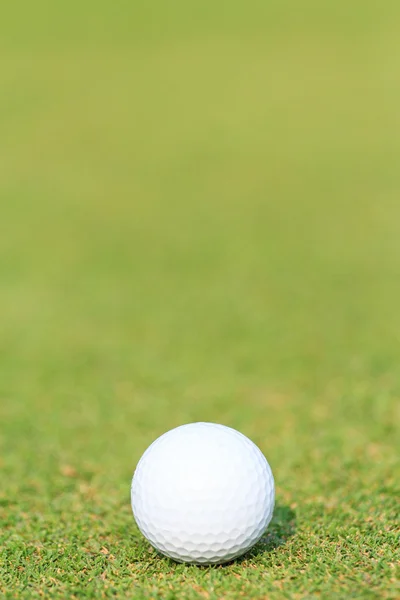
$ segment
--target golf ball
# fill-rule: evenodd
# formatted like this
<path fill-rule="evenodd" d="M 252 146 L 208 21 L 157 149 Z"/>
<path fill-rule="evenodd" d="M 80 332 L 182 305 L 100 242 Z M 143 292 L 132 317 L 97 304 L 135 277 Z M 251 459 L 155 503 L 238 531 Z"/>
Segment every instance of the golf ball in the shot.
<path fill-rule="evenodd" d="M 131 489 L 132 510 L 140 531 L 159 552 L 179 562 L 203 564 L 221 563 L 232 560 L 246 552 L 260 539 L 272 517 L 274 505 L 274 480 L 269 464 L 260 450 L 250 439 L 233 429 L 219 424 L 200 422 L 181 426 L 169 431 L 154 441 L 141 457 L 134 474 Z"/>

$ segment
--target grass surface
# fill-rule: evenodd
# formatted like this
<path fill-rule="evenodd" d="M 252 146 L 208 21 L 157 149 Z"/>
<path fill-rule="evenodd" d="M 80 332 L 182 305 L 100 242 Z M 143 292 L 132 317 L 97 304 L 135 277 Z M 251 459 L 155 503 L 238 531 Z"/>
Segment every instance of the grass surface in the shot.
<path fill-rule="evenodd" d="M 76 2 L 61 3 L 38 1 L 9 3 L 0 20 L 0 554 L 0 594 L 6 598 L 120 597 L 142 599 L 396 598 L 399 553 L 398 508 L 399 491 L 400 233 L 400 31 L 398 2 L 225 2 Z M 129 487 L 134 466 L 149 442 L 169 428 L 195 420 L 217 421 L 239 429 L 259 445 L 275 470 L 278 509 L 263 541 L 246 557 L 225 567 L 203 568 L 179 565 L 157 555 L 139 535 L 130 512 Z"/>

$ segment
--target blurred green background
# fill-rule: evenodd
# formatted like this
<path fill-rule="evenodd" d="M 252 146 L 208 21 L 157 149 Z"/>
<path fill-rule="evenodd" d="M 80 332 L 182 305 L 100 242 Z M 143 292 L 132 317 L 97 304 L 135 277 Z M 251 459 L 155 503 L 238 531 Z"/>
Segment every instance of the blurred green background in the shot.
<path fill-rule="evenodd" d="M 393 593 L 395 484 L 398 480 L 400 320 L 400 5 L 396 2 L 261 2 L 96 2 L 88 0 L 63 3 L 40 0 L 34 3 L 16 1 L 1 9 L 0 28 L 0 350 L 1 504 L 3 563 L 1 590 L 3 594 L 77 593 L 84 582 L 87 594 L 110 594 L 136 586 L 135 597 L 170 597 L 157 577 L 175 567 L 149 553 L 135 529 L 129 506 L 129 481 L 139 456 L 156 436 L 181 423 L 198 420 L 223 422 L 252 437 L 269 458 L 276 475 L 279 504 L 289 510 L 298 533 L 249 560 L 245 582 L 224 571 L 226 590 L 206 579 L 217 575 L 177 568 L 172 584 L 192 597 L 262 597 L 254 594 L 339 594 L 335 586 L 347 582 L 356 593 Z M 126 570 L 101 579 L 85 550 L 88 543 L 107 545 Z M 346 567 L 333 579 L 330 569 L 341 543 Z M 64 565 L 53 565 L 52 551 L 63 555 Z M 89 561 L 83 574 L 77 559 Z M 310 544 L 316 563 L 311 570 Z M 376 557 L 363 551 L 376 547 Z"/>

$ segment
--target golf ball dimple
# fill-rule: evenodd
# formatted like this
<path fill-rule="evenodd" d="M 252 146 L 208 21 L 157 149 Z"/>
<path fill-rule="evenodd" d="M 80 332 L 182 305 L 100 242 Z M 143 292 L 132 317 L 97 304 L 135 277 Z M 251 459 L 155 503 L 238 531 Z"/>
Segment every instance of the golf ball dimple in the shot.
<path fill-rule="evenodd" d="M 141 457 L 134 474 L 131 489 L 132 510 L 140 531 L 159 552 L 177 561 L 201 564 L 223 563 L 238 557 L 247 551 L 260 539 L 272 517 L 275 496 L 273 475 L 266 459 L 257 446 L 248 438 L 234 429 L 222 425 L 201 422 L 181 426 L 169 431 L 154 441 Z"/>

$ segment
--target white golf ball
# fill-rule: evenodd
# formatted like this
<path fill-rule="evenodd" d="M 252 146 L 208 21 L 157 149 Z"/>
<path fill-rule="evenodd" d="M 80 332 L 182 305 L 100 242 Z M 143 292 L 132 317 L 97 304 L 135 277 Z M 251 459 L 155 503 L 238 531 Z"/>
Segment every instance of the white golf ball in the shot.
<path fill-rule="evenodd" d="M 274 480 L 269 464 L 257 446 L 248 438 L 234 429 L 222 425 L 201 422 L 181 426 L 169 431 L 153 442 L 140 459 L 133 477 L 131 491 L 132 510 L 140 531 L 159 552 L 177 561 L 201 564 L 222 563 L 242 555 L 260 539 L 272 517 L 274 505 Z"/>

